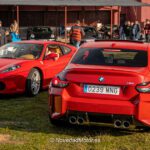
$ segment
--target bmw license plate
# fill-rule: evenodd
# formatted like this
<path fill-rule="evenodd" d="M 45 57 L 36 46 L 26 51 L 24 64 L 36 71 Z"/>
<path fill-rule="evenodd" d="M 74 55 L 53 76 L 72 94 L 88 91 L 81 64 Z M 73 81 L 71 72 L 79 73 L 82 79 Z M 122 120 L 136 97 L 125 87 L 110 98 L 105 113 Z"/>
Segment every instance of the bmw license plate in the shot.
<path fill-rule="evenodd" d="M 89 85 L 85 84 L 84 87 L 84 93 L 89 93 L 104 94 L 115 95 L 119 95 L 120 93 L 120 87 L 118 86 L 105 86 L 93 85 Z"/>

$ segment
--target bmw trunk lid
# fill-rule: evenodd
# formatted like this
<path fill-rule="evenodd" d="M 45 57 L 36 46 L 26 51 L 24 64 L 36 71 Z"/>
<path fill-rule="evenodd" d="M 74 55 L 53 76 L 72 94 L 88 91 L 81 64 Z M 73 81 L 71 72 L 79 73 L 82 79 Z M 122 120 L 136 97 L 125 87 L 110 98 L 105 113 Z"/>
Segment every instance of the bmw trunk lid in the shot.
<path fill-rule="evenodd" d="M 68 71 L 66 75 L 66 79 L 70 82 L 70 86 L 68 88 L 68 92 L 72 95 L 80 97 L 82 96 L 92 98 L 90 97 L 97 98 L 95 97 L 99 98 L 101 97 L 105 99 L 110 99 L 110 97 L 114 99 L 126 100 L 130 99 L 135 96 L 139 94 L 138 93 L 135 88 L 137 84 L 139 84 L 145 81 L 145 76 L 148 72 L 148 70 L 146 67 L 138 68 L 137 67 L 133 68 L 109 66 L 110 67 L 96 66 L 92 66 L 78 65 L 70 64 L 69 68 L 68 66 Z"/>

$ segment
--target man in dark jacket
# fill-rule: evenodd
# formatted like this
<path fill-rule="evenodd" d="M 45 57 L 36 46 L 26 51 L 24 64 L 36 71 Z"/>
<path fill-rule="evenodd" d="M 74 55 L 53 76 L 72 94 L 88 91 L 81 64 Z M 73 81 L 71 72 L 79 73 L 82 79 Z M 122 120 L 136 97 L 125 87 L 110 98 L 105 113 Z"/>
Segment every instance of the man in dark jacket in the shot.
<path fill-rule="evenodd" d="M 140 38 L 141 31 L 141 27 L 138 21 L 135 21 L 135 22 L 132 29 L 133 39 L 134 40 L 139 40 Z"/>
<path fill-rule="evenodd" d="M 127 40 L 130 40 L 131 29 L 131 25 L 130 21 L 127 21 L 124 27 L 124 30 L 126 37 Z"/>
<path fill-rule="evenodd" d="M 0 46 L 1 46 L 5 44 L 5 39 L 6 41 L 5 36 L 5 31 L 3 27 L 2 26 L 2 21 L 0 19 Z"/>
<path fill-rule="evenodd" d="M 119 30 L 119 34 L 120 40 L 126 40 L 126 34 L 125 36 L 124 26 L 126 25 L 120 25 Z"/>
<path fill-rule="evenodd" d="M 81 26 L 80 25 L 80 21 L 77 21 L 75 25 L 73 26 L 72 27 L 70 31 L 70 40 L 73 45 L 78 48 L 79 48 L 81 41 L 82 38 L 85 34 Z"/>

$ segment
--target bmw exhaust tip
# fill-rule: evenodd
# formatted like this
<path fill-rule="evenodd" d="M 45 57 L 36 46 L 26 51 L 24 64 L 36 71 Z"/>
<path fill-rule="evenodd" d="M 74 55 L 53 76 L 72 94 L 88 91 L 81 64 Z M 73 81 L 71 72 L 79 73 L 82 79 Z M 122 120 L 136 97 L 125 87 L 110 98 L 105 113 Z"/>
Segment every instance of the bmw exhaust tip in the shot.
<path fill-rule="evenodd" d="M 83 124 L 84 122 L 84 121 L 83 117 L 77 117 L 77 123 L 79 124 Z"/>
<path fill-rule="evenodd" d="M 124 129 L 125 128 L 129 128 L 130 124 L 130 122 L 128 121 L 123 121 L 122 125 Z"/>
<path fill-rule="evenodd" d="M 69 119 L 69 123 L 72 124 L 77 124 L 77 117 L 74 116 L 70 116 Z"/>
<path fill-rule="evenodd" d="M 114 127 L 116 128 L 120 128 L 122 126 L 122 122 L 119 120 L 115 120 L 114 123 Z"/>

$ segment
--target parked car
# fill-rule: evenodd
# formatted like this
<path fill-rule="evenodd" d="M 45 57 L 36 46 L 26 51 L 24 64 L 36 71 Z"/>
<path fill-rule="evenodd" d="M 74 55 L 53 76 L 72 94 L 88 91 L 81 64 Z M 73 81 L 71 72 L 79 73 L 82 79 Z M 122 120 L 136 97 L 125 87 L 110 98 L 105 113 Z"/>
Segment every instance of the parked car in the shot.
<path fill-rule="evenodd" d="M 94 27 L 86 26 L 84 26 L 82 27 L 85 33 L 85 35 L 82 40 L 82 42 L 91 41 L 96 39 L 100 39 L 101 37 L 99 31 L 98 33 Z"/>
<path fill-rule="evenodd" d="M 48 87 L 49 84 L 52 77 L 56 74 L 63 70 L 72 56 L 76 50 L 76 48 L 72 46 L 63 43 L 51 41 L 34 40 L 30 40 L 28 41 L 23 41 L 15 43 L 10 43 L 0 47 L 0 94 L 4 94 L 21 93 L 25 92 L 29 95 L 33 96 L 38 94 L 40 90 L 40 89 L 44 89 Z"/>
<path fill-rule="evenodd" d="M 105 27 L 104 32 L 105 30 L 103 37 L 103 39 L 111 39 L 111 35 L 110 30 L 111 30 L 111 26 L 108 24 L 109 25 L 105 25 L 104 29 Z M 112 39 L 119 39 L 119 27 L 117 25 L 113 25 L 112 28 Z"/>
<path fill-rule="evenodd" d="M 72 124 L 82 124 L 90 122 L 103 123 L 110 123 L 114 125 L 114 127 L 121 128 L 127 128 L 132 125 L 139 126 L 150 126 L 150 60 L 150 45 L 141 42 L 119 41 L 99 41 L 86 43 L 81 46 L 65 69 L 60 73 L 55 76 L 52 80 L 50 84 L 49 93 L 49 113 L 51 122 L 54 124 L 66 121 Z"/>
<path fill-rule="evenodd" d="M 110 30 L 111 26 L 110 28 L 110 25 L 104 25 L 100 31 L 97 31 L 94 27 L 88 26 L 84 26 L 82 27 L 85 33 L 85 35 L 83 39 L 82 38 L 83 43 L 85 41 L 100 40 L 98 39 L 102 40 L 107 39 L 111 39 Z M 113 27 L 112 34 L 113 32 L 112 38 L 115 39 L 119 39 L 119 30 L 117 25 L 113 25 Z"/>
<path fill-rule="evenodd" d="M 33 39 L 39 40 L 40 39 L 55 39 L 55 37 L 50 27 L 42 26 L 38 26 L 34 27 L 30 27 L 27 31 L 27 38 L 28 40 Z"/>

